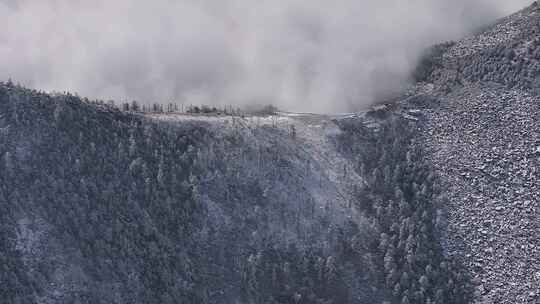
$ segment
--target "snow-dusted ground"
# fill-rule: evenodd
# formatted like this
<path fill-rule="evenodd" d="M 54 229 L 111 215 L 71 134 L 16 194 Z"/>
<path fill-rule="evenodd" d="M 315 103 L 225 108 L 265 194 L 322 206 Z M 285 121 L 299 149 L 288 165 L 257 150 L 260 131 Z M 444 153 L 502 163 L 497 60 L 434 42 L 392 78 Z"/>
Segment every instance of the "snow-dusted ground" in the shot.
<path fill-rule="evenodd" d="M 275 196 L 277 200 L 286 200 L 291 204 L 297 204 L 299 209 L 312 208 L 303 203 L 303 197 L 308 197 L 320 214 L 328 214 L 335 225 L 340 226 L 346 222 L 351 220 L 356 223 L 364 223 L 363 215 L 354 208 L 354 191 L 363 184 L 362 178 L 355 172 L 352 162 L 337 151 L 334 138 L 342 132 L 333 120 L 355 116 L 357 114 L 321 115 L 305 113 L 289 113 L 281 112 L 276 115 L 243 117 L 172 114 L 154 114 L 148 115 L 153 119 L 175 123 L 200 122 L 207 128 L 223 137 L 233 133 L 240 134 L 244 140 L 256 150 L 262 150 L 266 147 L 271 146 L 284 147 L 285 151 L 281 151 L 280 155 L 289 160 L 292 167 L 287 169 L 291 176 L 286 175 L 270 176 L 262 172 L 250 173 L 249 164 L 236 165 L 241 167 L 242 174 L 253 174 L 253 179 L 262 179 L 261 183 L 270 189 L 269 193 Z M 295 185 L 290 187 L 281 187 L 281 192 L 276 189 L 279 182 L 285 185 Z M 306 217 L 305 222 L 307 229 L 313 231 L 310 221 Z M 282 191 L 293 191 L 298 188 L 303 194 L 293 193 L 286 194 Z M 269 171 L 263 168 L 258 171 Z M 297 241 L 296 236 L 291 237 Z"/>
<path fill-rule="evenodd" d="M 248 129 L 267 127 L 275 128 L 288 134 L 298 141 L 298 148 L 313 157 L 321 167 L 331 183 L 332 191 L 337 198 L 332 200 L 348 207 L 352 197 L 351 188 L 362 184 L 362 180 L 355 171 L 351 162 L 338 152 L 332 138 L 340 134 L 342 130 L 332 121 L 336 119 L 353 117 L 359 114 L 317 115 L 319 114 L 281 112 L 276 115 L 268 116 L 250 116 L 246 117 L 230 116 L 215 116 L 180 114 L 153 114 L 147 115 L 154 119 L 172 122 L 179 122 L 188 121 L 209 123 L 212 129 L 222 132 L 231 132 L 239 128 Z"/>
<path fill-rule="evenodd" d="M 86 292 L 90 281 L 81 266 L 81 261 L 82 257 L 80 251 L 73 248 L 65 248 L 53 235 L 52 226 L 42 219 L 38 218 L 21 218 L 18 222 L 16 244 L 16 249 L 20 251 L 25 267 L 27 267 L 29 275 L 34 279 L 44 279 L 42 272 L 45 269 L 52 269 L 52 275 L 47 278 L 48 283 L 42 294 L 36 296 L 36 304 L 66 303 Z"/>
<path fill-rule="evenodd" d="M 380 237 L 370 226 L 371 221 L 357 209 L 354 196 L 356 190 L 363 186 L 363 180 L 355 171 L 352 161 L 338 151 L 335 137 L 342 132 L 334 121 L 344 118 L 349 118 L 356 114 L 348 114 L 328 116 L 302 113 L 279 113 L 273 116 L 259 117 L 204 116 L 182 115 L 150 115 L 151 119 L 176 124 L 198 124 L 212 135 L 201 142 L 198 163 L 201 169 L 195 173 L 199 176 L 196 183 L 200 197 L 199 201 L 207 210 L 206 226 L 219 231 L 221 241 L 217 241 L 203 228 L 196 237 L 202 244 L 212 244 L 214 248 L 225 245 L 227 255 L 240 259 L 249 259 L 268 246 L 285 249 L 292 245 L 300 251 L 315 250 L 325 256 L 331 256 L 340 248 L 343 235 L 353 235 L 354 226 L 366 236 L 371 235 L 370 240 Z M 214 288 L 225 295 L 234 295 L 236 286 L 218 286 Z M 360 286 L 353 291 L 353 297 L 361 299 L 368 293 Z M 366 282 L 365 286 L 371 286 L 372 282 Z M 368 262 L 361 267 L 370 267 Z M 233 236 L 234 240 L 226 239 Z"/>

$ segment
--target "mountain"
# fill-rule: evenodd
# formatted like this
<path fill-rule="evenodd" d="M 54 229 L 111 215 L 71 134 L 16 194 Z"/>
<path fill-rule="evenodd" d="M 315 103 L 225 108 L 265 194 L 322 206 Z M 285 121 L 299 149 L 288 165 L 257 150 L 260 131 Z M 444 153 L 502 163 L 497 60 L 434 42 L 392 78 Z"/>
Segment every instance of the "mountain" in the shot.
<path fill-rule="evenodd" d="M 444 51 L 424 62 L 436 62 L 425 80 L 411 89 L 411 96 L 402 102 L 402 108 L 416 108 L 423 117 L 419 132 L 422 144 L 426 149 L 427 158 L 441 178 L 448 201 L 448 224 L 445 245 L 447 254 L 458 257 L 466 266 L 476 288 L 476 303 L 538 303 L 540 299 L 540 245 L 539 230 L 540 178 L 540 7 L 536 2 L 529 7 L 500 21 L 485 31 L 457 42 L 443 45 Z"/>
<path fill-rule="evenodd" d="M 9 84 L 0 85 L 1 145 L 2 273 L 1 295 L 11 303 L 319 303 L 416 302 L 432 299 L 442 303 L 462 303 L 468 295 L 467 281 L 459 265 L 443 256 L 436 219 L 437 209 L 437 182 L 421 159 L 422 152 L 413 143 L 412 125 L 404 119 L 379 120 L 368 114 L 335 117 L 304 114 L 285 114 L 249 117 L 182 114 L 142 114 L 122 112 L 110 106 L 92 103 L 71 95 L 48 95 Z"/>
<path fill-rule="evenodd" d="M 417 82 L 399 99 L 364 112 L 341 115 L 319 115 L 277 112 L 252 114 L 194 113 L 129 111 L 69 94 L 46 94 L 8 83 L 0 83 L 0 298 L 7 303 L 403 303 L 536 303 L 540 302 L 539 224 L 540 102 L 540 39 L 540 11 L 537 3 L 463 40 L 441 44 L 427 51 L 414 76 Z"/>

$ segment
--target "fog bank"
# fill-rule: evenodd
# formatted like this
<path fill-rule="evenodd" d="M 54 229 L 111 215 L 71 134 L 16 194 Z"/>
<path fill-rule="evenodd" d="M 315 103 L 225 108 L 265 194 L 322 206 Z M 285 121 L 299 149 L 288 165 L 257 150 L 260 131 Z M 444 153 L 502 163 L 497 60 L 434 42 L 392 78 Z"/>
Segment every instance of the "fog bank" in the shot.
<path fill-rule="evenodd" d="M 147 1 L 125 0 L 106 1 L 62 0 L 0 0 L 0 17 L 5 27 L 0 33 L 0 80 L 12 79 L 24 85 L 44 90 L 71 91 L 89 97 L 122 101 L 135 99 L 143 103 L 168 102 L 221 105 L 230 104 L 272 103 L 291 111 L 334 112 L 347 111 L 371 103 L 377 96 L 398 90 L 405 82 L 421 51 L 433 43 L 458 38 L 479 26 L 517 10 L 532 2 L 528 0 L 400 0 L 379 1 L 375 0 L 257 0 L 161 0 Z"/>

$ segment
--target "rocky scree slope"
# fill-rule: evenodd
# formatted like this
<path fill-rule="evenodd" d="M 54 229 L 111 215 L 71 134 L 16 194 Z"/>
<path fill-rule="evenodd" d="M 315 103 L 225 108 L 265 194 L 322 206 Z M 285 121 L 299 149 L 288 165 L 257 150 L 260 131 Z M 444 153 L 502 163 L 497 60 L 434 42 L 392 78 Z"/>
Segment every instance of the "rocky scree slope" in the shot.
<path fill-rule="evenodd" d="M 447 206 L 448 224 L 446 232 L 446 254 L 458 257 L 467 266 L 475 287 L 474 303 L 540 303 L 540 90 L 540 7 L 536 2 L 529 7 L 496 23 L 482 32 L 459 41 L 441 45 L 425 60 L 420 75 L 427 76 L 411 89 L 409 97 L 398 104 L 396 112 L 421 116 L 418 133 L 429 160 L 442 180 L 448 201 Z"/>

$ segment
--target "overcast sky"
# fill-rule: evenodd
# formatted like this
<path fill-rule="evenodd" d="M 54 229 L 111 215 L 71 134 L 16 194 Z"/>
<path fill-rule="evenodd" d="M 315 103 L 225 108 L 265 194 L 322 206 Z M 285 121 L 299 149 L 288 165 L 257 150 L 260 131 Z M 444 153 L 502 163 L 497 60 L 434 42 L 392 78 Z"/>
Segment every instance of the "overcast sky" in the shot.
<path fill-rule="evenodd" d="M 251 0 L 91 0 L 0 0 L 0 18 L 4 27 L 0 33 L 0 80 L 12 79 L 30 87 L 46 90 L 69 91 L 93 98 L 166 102 L 220 104 L 273 103 L 288 110 L 324 112 L 339 112 L 372 102 L 376 95 L 396 90 L 408 76 L 422 50 L 433 43 L 458 38 L 478 26 L 527 6 L 532 0 Z"/>

